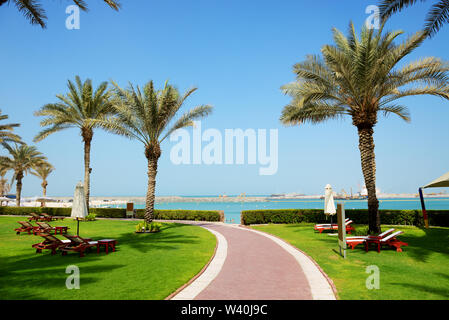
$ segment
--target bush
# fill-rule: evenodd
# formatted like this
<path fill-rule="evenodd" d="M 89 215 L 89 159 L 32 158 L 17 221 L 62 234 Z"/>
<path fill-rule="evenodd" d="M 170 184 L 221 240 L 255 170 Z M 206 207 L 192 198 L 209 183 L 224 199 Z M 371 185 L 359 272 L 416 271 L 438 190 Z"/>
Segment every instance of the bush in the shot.
<path fill-rule="evenodd" d="M 223 212 L 217 211 L 188 210 L 155 210 L 153 219 L 158 220 L 180 220 L 203 221 L 214 221 L 218 222 L 220 221 L 224 221 L 224 217 Z M 143 209 L 137 209 L 136 212 L 136 218 L 144 218 L 145 210 Z"/>
<path fill-rule="evenodd" d="M 156 222 L 147 223 L 146 221 L 143 221 L 136 225 L 136 232 L 139 233 L 144 231 L 142 230 L 148 231 L 152 233 L 159 232 L 163 224 Z"/>
<path fill-rule="evenodd" d="M 314 223 L 324 223 L 329 221 L 324 214 L 324 210 L 318 209 L 275 209 L 271 210 L 250 210 L 241 212 L 241 223 L 245 225 L 256 224 L 279 223 L 285 223 L 287 224 L 305 222 Z M 424 225 L 422 210 L 380 210 L 381 224 L 402 225 L 414 225 L 420 227 Z M 449 210 L 429 210 L 428 213 L 430 225 L 438 226 L 449 227 Z M 345 209 L 345 215 L 357 224 L 368 224 L 368 209 Z"/>
<path fill-rule="evenodd" d="M 158 220 L 182 220 L 205 221 L 224 221 L 224 215 L 223 211 L 213 211 L 191 210 L 155 210 L 154 219 Z M 70 216 L 71 212 L 71 208 L 34 207 L 6 207 L 0 207 L 0 215 L 28 215 L 33 212 L 36 213 L 47 213 L 54 216 Z M 90 208 L 89 213 L 96 216 L 94 217 L 115 218 L 126 218 L 126 208 Z M 136 212 L 136 218 L 143 218 L 145 210 L 139 208 Z"/>
<path fill-rule="evenodd" d="M 83 219 L 85 220 L 83 221 L 95 221 L 96 219 L 96 215 L 95 213 L 91 213 Z"/>

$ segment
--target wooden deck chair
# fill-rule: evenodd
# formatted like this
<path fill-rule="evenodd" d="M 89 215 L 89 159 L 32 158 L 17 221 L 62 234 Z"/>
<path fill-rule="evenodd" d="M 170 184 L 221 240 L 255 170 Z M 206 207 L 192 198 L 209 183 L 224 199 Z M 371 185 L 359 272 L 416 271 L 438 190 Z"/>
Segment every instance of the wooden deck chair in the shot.
<path fill-rule="evenodd" d="M 29 234 L 31 234 L 36 227 L 31 224 L 30 222 L 26 221 L 18 221 L 18 223 L 22 226 L 19 228 L 14 229 L 14 232 L 15 230 L 17 235 L 18 235 L 22 232 L 26 232 Z"/>
<path fill-rule="evenodd" d="M 90 239 L 83 238 L 78 236 L 70 235 L 65 234 L 67 235 L 64 235 L 71 243 L 67 246 L 61 249 L 63 253 L 61 254 L 65 255 L 70 251 L 79 253 L 80 257 L 84 257 L 84 252 L 95 246 L 99 245 L 97 241 L 93 241 Z"/>
<path fill-rule="evenodd" d="M 56 249 L 61 249 L 66 246 L 70 244 L 70 240 L 61 240 L 54 236 L 49 234 L 43 233 L 41 233 L 37 234 L 45 239 L 43 242 L 32 245 L 32 247 L 36 249 L 36 253 L 41 253 L 42 251 L 47 249 L 50 250 L 52 255 L 56 254 Z"/>
<path fill-rule="evenodd" d="M 30 213 L 31 217 L 27 219 L 30 221 L 45 221 L 48 219 L 44 217 L 39 215 L 40 214 L 37 214 L 33 212 L 34 213 Z"/>
<path fill-rule="evenodd" d="M 59 220 L 63 220 L 65 218 L 63 217 L 52 216 L 46 213 L 41 213 L 42 216 L 50 220 L 47 221 Z"/>
<path fill-rule="evenodd" d="M 39 227 L 39 228 L 38 232 L 47 233 L 53 233 L 55 231 L 55 227 L 53 227 L 46 222 L 36 222 L 36 223 Z"/>

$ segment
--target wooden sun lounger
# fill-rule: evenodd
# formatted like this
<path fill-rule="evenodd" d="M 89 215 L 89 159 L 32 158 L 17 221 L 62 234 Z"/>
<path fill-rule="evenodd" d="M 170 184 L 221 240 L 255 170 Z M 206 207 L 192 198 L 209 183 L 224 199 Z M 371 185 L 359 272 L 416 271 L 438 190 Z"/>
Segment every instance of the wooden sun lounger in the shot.
<path fill-rule="evenodd" d="M 27 219 L 30 221 L 52 221 L 48 219 L 50 218 L 45 217 L 35 213 L 30 213 L 31 217 Z"/>
<path fill-rule="evenodd" d="M 47 221 L 59 220 L 63 220 L 65 218 L 63 217 L 52 216 L 46 213 L 41 213 L 41 215 L 50 220 Z"/>
<path fill-rule="evenodd" d="M 78 236 L 68 235 L 66 233 L 65 237 L 70 240 L 71 243 L 69 245 L 62 248 L 60 249 L 64 252 L 61 254 L 65 255 L 70 251 L 79 253 L 80 257 L 84 257 L 84 252 L 95 246 L 95 247 L 99 246 L 97 241 L 93 241 L 90 239 L 82 238 Z"/>
<path fill-rule="evenodd" d="M 60 234 L 67 233 L 67 230 L 70 228 L 66 226 L 58 226 L 54 227 L 50 225 L 46 222 L 37 222 L 35 223 L 39 226 L 37 232 L 35 230 L 35 234 L 40 232 L 47 233 L 52 233 L 56 234 L 59 232 Z"/>
<path fill-rule="evenodd" d="M 18 235 L 22 232 L 26 232 L 29 234 L 31 234 L 32 231 L 34 235 L 34 230 L 39 227 L 37 227 L 33 226 L 30 222 L 26 221 L 18 221 L 18 223 L 22 226 L 19 228 L 14 229 L 14 232 L 15 230 L 17 235 Z"/>
<path fill-rule="evenodd" d="M 36 222 L 36 223 L 39 227 L 39 228 L 38 232 L 47 233 L 54 233 L 55 229 L 56 228 L 51 226 L 46 222 Z"/>
<path fill-rule="evenodd" d="M 42 233 L 37 234 L 45 239 L 43 242 L 32 245 L 32 247 L 36 249 L 36 253 L 41 253 L 43 249 L 44 250 L 51 250 L 52 255 L 56 254 L 56 249 L 61 249 L 70 244 L 70 240 L 61 240 L 54 236 L 49 234 L 43 233 Z"/>

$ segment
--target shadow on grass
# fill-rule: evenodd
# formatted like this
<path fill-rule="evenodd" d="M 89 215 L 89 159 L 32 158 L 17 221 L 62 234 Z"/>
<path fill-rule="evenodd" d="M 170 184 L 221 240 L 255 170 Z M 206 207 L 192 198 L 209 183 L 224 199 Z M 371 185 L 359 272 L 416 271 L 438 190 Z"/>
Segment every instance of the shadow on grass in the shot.
<path fill-rule="evenodd" d="M 1 257 L 0 272 L 0 293 L 3 299 L 46 299 L 45 290 L 65 289 L 65 282 L 68 276 L 65 272 L 67 265 L 77 265 L 83 274 L 82 280 L 83 284 L 92 284 L 106 277 L 109 272 L 127 266 L 126 261 L 122 264 L 118 263 L 114 264 L 106 263 L 104 249 L 101 249 L 100 254 L 96 254 L 96 247 L 92 248 L 90 252 L 86 251 L 85 257 L 80 258 L 78 253 L 69 253 L 63 257 L 59 250 L 56 255 L 51 255 L 48 249 L 38 255 L 33 248 L 28 247 L 14 251 L 13 255 Z M 88 235 L 94 240 L 109 238 L 117 239 L 118 244 L 116 249 L 117 253 L 135 249 L 144 254 L 154 249 L 166 250 L 178 250 L 181 244 L 194 244 L 200 242 L 198 236 L 169 231 L 188 226 L 183 224 L 164 224 L 160 233 L 136 234 L 131 227 L 130 232 L 113 235 L 109 234 Z M 109 255 L 116 255 L 110 251 Z"/>
<path fill-rule="evenodd" d="M 438 296 L 443 299 L 448 299 L 449 295 L 449 289 L 447 288 L 436 288 L 431 286 L 415 284 L 399 283 L 392 283 L 392 285 L 413 289 L 415 291 L 419 291 L 425 293 L 430 293 Z"/>

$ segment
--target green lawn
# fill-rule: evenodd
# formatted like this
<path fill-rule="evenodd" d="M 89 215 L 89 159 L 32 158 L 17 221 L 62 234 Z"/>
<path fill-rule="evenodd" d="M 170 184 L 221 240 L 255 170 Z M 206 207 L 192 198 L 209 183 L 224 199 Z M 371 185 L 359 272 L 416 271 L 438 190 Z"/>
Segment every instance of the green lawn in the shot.
<path fill-rule="evenodd" d="M 26 234 L 16 235 L 13 229 L 19 226 L 17 221 L 26 219 L 23 217 L 0 217 L 0 299 L 163 299 L 187 282 L 200 271 L 213 255 L 216 239 L 210 232 L 199 227 L 181 224 L 164 223 L 160 233 L 150 234 L 134 234 L 136 221 L 101 220 L 80 223 L 80 235 L 94 239 L 114 238 L 118 240 L 117 251 L 106 255 L 103 250 L 99 255 L 94 250 L 81 259 L 77 253 L 70 253 L 64 257 L 59 253 L 53 257 L 47 249 L 43 254 L 36 254 L 31 245 L 40 242 L 44 238 Z M 68 275 L 65 271 L 68 265 L 77 265 L 80 270 L 80 289 L 67 290 L 65 283 Z M 70 219 L 66 219 L 62 222 L 51 222 L 52 225 L 68 225 L 72 234 L 76 234 L 76 223 Z"/>
<path fill-rule="evenodd" d="M 337 238 L 313 231 L 313 224 L 280 225 L 272 224 L 261 226 L 253 226 L 254 229 L 273 234 L 285 240 L 305 252 L 314 259 L 334 282 L 340 299 L 449 299 L 449 228 L 432 227 L 427 230 L 409 226 L 393 226 L 397 229 L 403 230 L 404 234 L 399 237 L 403 241 L 409 243 L 409 247 L 403 247 L 403 252 L 397 252 L 393 250 L 383 250 L 379 253 L 373 249 L 366 253 L 361 245 L 347 252 L 347 259 L 343 259 L 338 253 Z M 380 271 L 380 289 L 367 290 L 365 282 L 369 275 L 366 271 L 366 266 L 377 265 Z M 390 226 L 382 226 L 382 230 L 390 229 Z M 367 228 L 358 225 L 359 230 Z"/>

